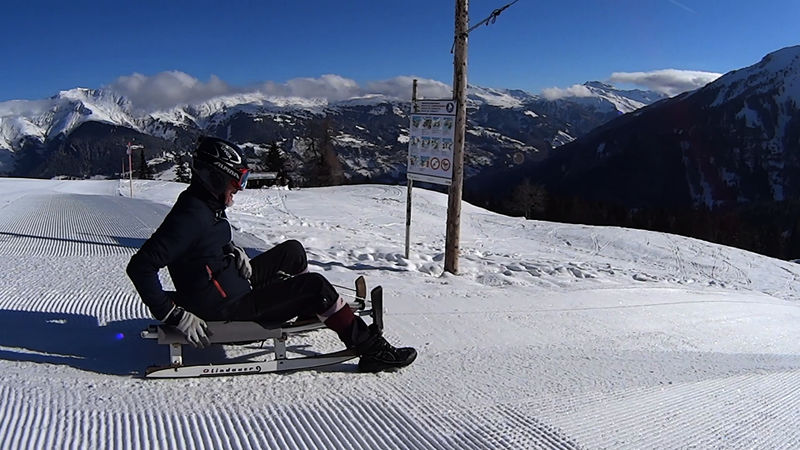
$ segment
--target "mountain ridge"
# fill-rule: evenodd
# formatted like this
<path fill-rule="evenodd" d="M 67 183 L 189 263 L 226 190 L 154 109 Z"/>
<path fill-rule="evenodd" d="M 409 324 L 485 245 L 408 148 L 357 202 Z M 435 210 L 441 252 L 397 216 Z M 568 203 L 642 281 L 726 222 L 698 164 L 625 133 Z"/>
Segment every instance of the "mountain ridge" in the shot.
<path fill-rule="evenodd" d="M 473 183 L 479 186 L 495 186 L 494 197 L 508 199 L 504 211 L 522 213 L 529 217 L 565 222 L 627 226 L 686 235 L 738 247 L 781 258 L 797 259 L 800 255 L 800 136 L 800 45 L 772 52 L 753 65 L 727 73 L 702 88 L 654 103 L 601 125 L 580 138 L 562 146 L 546 160 L 510 169 L 500 176 L 476 178 Z M 482 198 L 477 204 L 489 204 L 490 199 Z"/>
<path fill-rule="evenodd" d="M 309 123 L 316 117 L 333 116 L 349 130 L 335 130 L 351 134 L 359 124 L 361 138 L 385 150 L 385 142 L 397 142 L 407 135 L 410 101 L 383 94 L 371 94 L 334 101 L 319 97 L 312 98 L 267 95 L 257 91 L 217 96 L 204 101 L 149 112 L 139 109 L 123 96 L 101 89 L 73 88 L 45 100 L 0 102 L 0 174 L 45 177 L 59 174 L 49 155 L 69 153 L 70 137 L 86 123 L 94 122 L 90 129 L 99 130 L 98 124 L 104 124 L 110 129 L 124 128 L 131 139 L 146 135 L 160 141 L 149 157 L 185 146 L 194 135 L 215 134 L 255 147 L 267 145 L 266 139 L 288 141 L 309 136 Z M 501 155 L 490 159 L 507 159 L 506 154 L 517 150 L 546 154 L 549 150 L 573 139 L 616 114 L 622 114 L 640 106 L 632 100 L 627 103 L 619 101 L 625 91 L 607 91 L 593 86 L 593 102 L 573 102 L 571 98 L 553 101 L 519 90 L 486 88 L 470 85 L 468 91 L 469 112 L 491 121 L 473 120 L 475 129 L 494 133 L 496 128 L 510 129 L 514 127 L 491 122 L 492 118 L 509 122 L 526 122 L 525 127 L 539 130 L 522 133 L 513 130 L 505 137 L 501 131 L 491 143 L 489 154 L 508 147 Z M 364 111 L 375 108 L 391 113 L 395 118 L 379 125 L 379 130 L 370 130 L 366 125 L 374 120 L 356 124 L 357 118 L 365 119 Z M 92 174 L 91 164 L 82 164 L 78 172 L 66 165 L 64 174 L 73 176 L 112 175 L 118 164 L 106 164 Z M 394 166 L 374 174 L 376 178 L 403 170 L 404 158 L 393 158 Z M 115 154 L 126 143 L 118 140 L 113 144 L 118 150 L 101 150 Z M 302 153 L 300 149 L 286 148 L 289 153 Z M 396 154 L 401 148 L 395 145 L 389 150 Z M 269 123 L 273 129 L 265 131 L 263 123 Z M 229 126 L 237 122 L 237 132 Z M 480 141 L 486 145 L 487 139 L 485 135 Z M 81 159 L 81 155 L 73 155 L 72 159 Z M 253 119 L 249 125 L 245 117 Z M 508 145 L 515 140 L 519 145 Z"/>

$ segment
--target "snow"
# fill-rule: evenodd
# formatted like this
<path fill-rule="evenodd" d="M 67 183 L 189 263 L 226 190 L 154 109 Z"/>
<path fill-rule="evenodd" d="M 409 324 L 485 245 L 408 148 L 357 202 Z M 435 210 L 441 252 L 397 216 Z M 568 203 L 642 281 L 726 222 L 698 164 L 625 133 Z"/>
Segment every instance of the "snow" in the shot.
<path fill-rule="evenodd" d="M 749 128 L 759 128 L 764 127 L 758 112 L 745 105 L 736 115 L 737 119 L 745 119 L 745 126 Z"/>
<path fill-rule="evenodd" d="M 579 85 L 574 85 L 566 89 L 554 88 L 548 88 L 543 91 L 544 97 L 550 100 L 565 99 L 571 102 L 592 106 L 599 111 L 607 112 L 616 111 L 627 114 L 667 96 L 650 91 L 632 90 L 620 90 L 610 85 L 595 81 Z"/>
<path fill-rule="evenodd" d="M 334 142 L 339 146 L 346 147 L 363 148 L 374 147 L 374 144 L 364 140 L 358 138 L 352 135 L 345 133 L 341 133 L 333 138 Z"/>
<path fill-rule="evenodd" d="M 393 96 L 381 94 L 368 94 L 368 95 L 352 97 L 351 98 L 334 102 L 336 105 L 347 106 L 368 106 L 386 102 L 389 103 L 399 101 L 401 100 Z M 382 107 L 378 107 L 369 112 L 374 115 L 385 115 L 386 109 Z"/>
<path fill-rule="evenodd" d="M 356 276 L 365 274 L 369 285 L 384 285 L 386 336 L 392 343 L 416 346 L 420 356 L 414 364 L 395 373 L 358 374 L 349 362 L 317 371 L 186 380 L 142 380 L 145 366 L 167 363 L 167 350 L 137 336 L 152 321 L 123 270 L 136 248 L 154 231 L 185 184 L 135 180 L 131 199 L 127 181 L 69 181 L 4 179 L 0 180 L 0 388 L 0 448 L 48 448 L 65 445 L 81 448 L 438 448 L 793 448 L 800 444 L 800 339 L 800 265 L 676 235 L 620 228 L 562 224 L 505 217 L 464 203 L 462 210 L 459 275 L 442 273 L 447 197 L 442 194 L 415 188 L 410 257 L 404 257 L 405 186 L 366 185 L 293 190 L 279 189 L 248 190 L 238 194 L 230 215 L 237 241 L 254 250 L 293 238 L 307 245 L 311 268 L 338 284 L 349 285 Z M 185 353 L 188 362 L 212 362 L 268 353 L 270 344 L 259 346 L 220 346 Z M 340 349 L 334 333 L 317 331 L 289 342 L 289 351 Z"/>
<path fill-rule="evenodd" d="M 125 100 L 113 93 L 107 91 L 76 88 L 62 92 L 49 100 L 31 101 L 10 101 L 0 103 L 0 147 L 12 150 L 18 149 L 17 142 L 24 137 L 31 136 L 42 141 L 62 133 L 68 133 L 86 121 L 104 122 L 128 127 L 136 130 L 140 130 L 128 109 Z"/>
<path fill-rule="evenodd" d="M 468 100 L 478 104 L 485 103 L 485 104 L 502 108 L 518 108 L 523 105 L 522 100 L 513 96 L 511 93 L 506 90 L 479 87 L 470 85 L 468 91 Z M 525 96 L 530 98 L 530 95 Z"/>
<path fill-rule="evenodd" d="M 566 144 L 575 140 L 575 138 L 568 134 L 560 130 L 556 134 L 551 141 L 552 147 L 558 147 L 562 145 Z"/>
<path fill-rule="evenodd" d="M 775 104 L 799 103 L 800 97 L 800 46 L 790 46 L 768 54 L 758 63 L 748 67 L 730 72 L 711 83 L 706 88 L 711 89 L 719 89 L 718 95 L 711 106 L 717 106 L 742 95 L 746 92 L 753 95 L 780 87 L 775 96 Z"/>

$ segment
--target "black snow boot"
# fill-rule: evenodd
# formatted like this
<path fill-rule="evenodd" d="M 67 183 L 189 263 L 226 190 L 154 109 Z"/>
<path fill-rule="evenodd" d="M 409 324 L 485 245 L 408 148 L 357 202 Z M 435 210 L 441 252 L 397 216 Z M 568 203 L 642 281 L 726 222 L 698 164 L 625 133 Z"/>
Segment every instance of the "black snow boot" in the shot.
<path fill-rule="evenodd" d="M 398 348 L 393 346 L 383 338 L 379 329 L 374 325 L 369 325 L 369 338 L 355 346 L 360 358 L 358 367 L 361 372 L 377 372 L 398 369 L 406 366 L 410 364 L 415 360 L 417 353 L 415 349 L 410 347 Z"/>

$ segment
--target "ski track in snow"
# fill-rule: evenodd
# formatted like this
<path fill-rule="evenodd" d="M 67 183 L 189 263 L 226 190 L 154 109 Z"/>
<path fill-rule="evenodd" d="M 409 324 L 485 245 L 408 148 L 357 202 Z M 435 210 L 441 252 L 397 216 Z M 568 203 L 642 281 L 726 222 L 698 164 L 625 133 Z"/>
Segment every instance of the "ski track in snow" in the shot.
<path fill-rule="evenodd" d="M 238 241 L 253 251 L 296 236 L 309 248 L 311 267 L 340 284 L 349 284 L 357 273 L 384 285 L 387 293 L 386 334 L 389 341 L 417 346 L 421 355 L 415 364 L 394 374 L 360 375 L 350 363 L 321 370 L 286 374 L 157 381 L 140 379 L 145 365 L 166 361 L 167 350 L 137 336 L 152 320 L 123 272 L 129 258 L 158 225 L 170 204 L 123 197 L 128 185 L 0 180 L 6 196 L 0 215 L 0 449 L 99 448 L 485 449 L 512 448 L 783 448 L 800 446 L 800 344 L 795 344 L 800 316 L 796 282 L 800 271 L 792 265 L 680 237 L 620 229 L 561 225 L 505 218 L 465 205 L 462 234 L 462 276 L 441 275 L 444 222 L 428 220 L 446 208 L 445 196 L 415 193 L 411 258 L 402 256 L 406 189 L 394 186 L 349 186 L 347 202 L 324 212 L 314 196 L 338 195 L 336 188 L 298 191 L 260 190 L 239 194 L 231 216 Z M 216 361 L 271 351 L 257 346 L 217 346 L 204 351 L 186 349 L 186 361 Z M 334 333 L 319 331 L 289 342 L 289 351 L 302 352 L 306 346 L 326 352 L 340 347 Z M 776 267 L 753 288 L 752 267 L 758 263 Z M 155 181 L 141 188 L 165 188 Z M 741 330 L 765 330 L 742 337 Z"/>

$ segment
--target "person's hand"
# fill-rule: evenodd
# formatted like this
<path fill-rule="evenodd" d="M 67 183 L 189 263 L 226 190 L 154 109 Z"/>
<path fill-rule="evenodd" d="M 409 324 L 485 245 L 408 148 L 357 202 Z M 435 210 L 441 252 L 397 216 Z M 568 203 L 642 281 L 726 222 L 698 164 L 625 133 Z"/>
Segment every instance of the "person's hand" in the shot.
<path fill-rule="evenodd" d="M 249 258 L 243 248 L 233 245 L 232 248 L 236 263 L 237 268 L 241 276 L 249 280 L 252 274 L 252 270 Z"/>
<path fill-rule="evenodd" d="M 192 313 L 178 306 L 174 306 L 163 322 L 169 325 L 174 325 L 184 335 L 191 345 L 197 348 L 203 348 L 210 345 L 209 336 L 213 334 L 208 330 L 207 323 Z"/>

